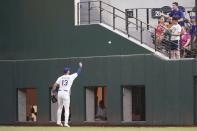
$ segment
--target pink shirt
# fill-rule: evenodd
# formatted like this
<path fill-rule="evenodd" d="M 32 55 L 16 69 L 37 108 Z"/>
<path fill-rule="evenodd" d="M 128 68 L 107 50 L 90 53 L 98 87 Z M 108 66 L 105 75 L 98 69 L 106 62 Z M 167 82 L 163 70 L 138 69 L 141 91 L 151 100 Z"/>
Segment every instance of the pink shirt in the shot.
<path fill-rule="evenodd" d="M 187 41 L 191 39 L 191 35 L 188 33 L 184 34 L 183 34 L 181 38 L 181 45 L 184 46 L 187 42 Z"/>
<path fill-rule="evenodd" d="M 163 24 L 159 24 L 156 28 L 156 35 L 159 36 L 163 35 L 165 31 L 165 28 L 161 26 L 166 26 Z"/>

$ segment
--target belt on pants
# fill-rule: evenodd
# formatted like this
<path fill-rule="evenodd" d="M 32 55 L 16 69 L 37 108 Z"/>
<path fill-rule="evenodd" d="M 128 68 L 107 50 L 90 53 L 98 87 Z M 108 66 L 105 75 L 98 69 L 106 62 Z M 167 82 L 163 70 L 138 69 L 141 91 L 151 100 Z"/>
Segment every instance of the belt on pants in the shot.
<path fill-rule="evenodd" d="M 60 91 L 64 91 L 68 92 L 68 90 L 57 90 Z"/>

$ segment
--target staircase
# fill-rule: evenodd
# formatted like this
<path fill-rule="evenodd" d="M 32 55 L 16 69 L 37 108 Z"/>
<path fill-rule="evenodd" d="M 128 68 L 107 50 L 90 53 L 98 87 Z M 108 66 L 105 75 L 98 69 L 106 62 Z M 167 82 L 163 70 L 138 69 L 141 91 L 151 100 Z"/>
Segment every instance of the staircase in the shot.
<path fill-rule="evenodd" d="M 114 32 L 138 45 L 150 51 L 161 58 L 168 60 L 171 58 L 170 48 L 166 46 L 165 48 L 164 46 L 164 50 L 158 50 L 155 43 L 154 44 L 155 38 L 155 28 L 136 18 L 132 16 L 130 16 L 123 11 L 109 4 L 102 1 L 89 1 L 85 2 L 77 2 L 75 5 L 76 25 L 83 25 L 98 24 L 105 28 L 106 28 Z M 168 45 L 170 44 L 165 44 Z"/>

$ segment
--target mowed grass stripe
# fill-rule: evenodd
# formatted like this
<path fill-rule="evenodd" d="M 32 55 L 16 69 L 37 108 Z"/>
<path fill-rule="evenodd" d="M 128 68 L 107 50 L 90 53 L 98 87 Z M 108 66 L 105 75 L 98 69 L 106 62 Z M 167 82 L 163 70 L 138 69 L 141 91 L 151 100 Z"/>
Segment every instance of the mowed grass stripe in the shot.
<path fill-rule="evenodd" d="M 0 131 L 67 131 L 65 130 L 72 131 L 197 131 L 197 127 L 162 127 L 160 128 L 156 127 L 150 128 L 152 127 L 73 127 L 69 128 L 63 127 L 22 127 L 6 126 L 0 126 Z"/>

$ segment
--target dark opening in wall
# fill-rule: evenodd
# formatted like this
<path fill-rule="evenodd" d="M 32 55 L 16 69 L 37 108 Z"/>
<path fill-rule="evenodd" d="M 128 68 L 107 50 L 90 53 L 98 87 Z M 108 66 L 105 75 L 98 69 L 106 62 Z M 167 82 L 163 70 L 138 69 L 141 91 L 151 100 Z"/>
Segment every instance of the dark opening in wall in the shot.
<path fill-rule="evenodd" d="M 37 120 L 37 109 L 38 111 L 37 102 L 37 93 L 36 89 L 32 88 L 19 88 L 17 89 L 18 107 L 18 121 L 21 122 L 25 122 L 29 121 L 36 122 Z"/>
<path fill-rule="evenodd" d="M 143 86 L 123 86 L 123 121 L 129 122 L 134 121 L 145 121 L 145 87 Z"/>
<path fill-rule="evenodd" d="M 107 88 L 103 86 L 103 87 L 98 86 L 94 86 L 92 87 L 87 87 L 85 88 L 86 92 L 86 121 L 91 121 L 89 122 L 96 121 L 106 121 L 107 119 L 107 101 L 106 97 L 107 93 Z"/>

